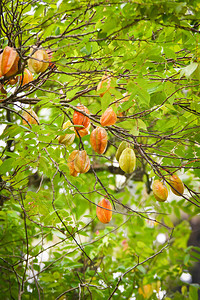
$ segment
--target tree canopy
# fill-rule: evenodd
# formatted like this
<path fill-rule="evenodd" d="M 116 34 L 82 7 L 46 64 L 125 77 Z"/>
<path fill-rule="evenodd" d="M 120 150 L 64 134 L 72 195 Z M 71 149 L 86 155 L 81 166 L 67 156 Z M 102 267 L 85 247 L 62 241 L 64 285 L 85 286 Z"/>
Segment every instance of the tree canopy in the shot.
<path fill-rule="evenodd" d="M 173 0 L 169 1 L 155 0 L 95 0 L 87 1 L 75 0 L 43 1 L 2 0 L 0 4 L 0 121 L 0 271 L 0 299 L 7 299 L 150 299 L 184 299 L 197 300 L 200 281 L 194 279 L 193 272 L 199 266 L 200 252 L 199 234 L 200 178 L 200 58 L 199 33 L 200 5 L 198 0 Z"/>

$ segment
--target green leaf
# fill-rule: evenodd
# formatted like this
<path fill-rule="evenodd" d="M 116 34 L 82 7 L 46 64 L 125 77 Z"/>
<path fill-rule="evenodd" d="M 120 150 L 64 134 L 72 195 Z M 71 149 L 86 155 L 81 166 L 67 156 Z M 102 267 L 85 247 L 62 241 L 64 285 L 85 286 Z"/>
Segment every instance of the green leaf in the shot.
<path fill-rule="evenodd" d="M 6 172 L 10 172 L 12 170 L 13 166 L 14 159 L 12 158 L 7 158 L 7 160 L 6 158 L 0 166 L 0 172 L 1 176 L 2 174 L 6 174 Z"/>
<path fill-rule="evenodd" d="M 194 62 L 192 63 L 186 67 L 182 68 L 182 69 L 180 73 L 180 77 L 184 76 L 185 74 L 186 78 L 189 78 L 194 72 L 197 68 L 198 67 L 198 63 L 194 63 Z"/>
<path fill-rule="evenodd" d="M 55 31 L 55 35 L 59 35 L 60 33 L 60 27 L 56 27 Z"/>
<path fill-rule="evenodd" d="M 189 288 L 189 300 L 198 300 L 198 295 L 199 285 L 190 285 Z"/>

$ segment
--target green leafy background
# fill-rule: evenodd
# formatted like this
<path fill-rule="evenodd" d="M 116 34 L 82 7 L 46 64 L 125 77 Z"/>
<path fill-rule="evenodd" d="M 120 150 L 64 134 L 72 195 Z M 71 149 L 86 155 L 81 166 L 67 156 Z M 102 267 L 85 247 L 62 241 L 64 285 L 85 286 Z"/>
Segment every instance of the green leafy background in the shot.
<path fill-rule="evenodd" d="M 15 48 L 20 56 L 21 68 L 19 72 L 23 72 L 34 46 L 52 50 L 52 65 L 42 74 L 33 74 L 35 80 L 23 87 L 18 83 L 14 86 L 10 85 L 7 78 L 1 76 L 0 81 L 7 93 L 0 103 L 1 136 L 0 153 L 0 206 L 0 299 L 186 299 L 197 300 L 200 282 L 180 280 L 184 274 L 191 274 L 198 265 L 200 256 L 199 240 L 192 238 L 199 231 L 200 155 L 200 101 L 199 95 L 200 65 L 199 32 L 200 6 L 199 1 L 141 1 L 75 1 L 13 1 L 2 0 L 1 5 L 1 34 L 0 39 L 1 49 L 8 45 Z M 100 116 L 110 105 L 119 116 L 116 125 L 106 127 L 109 141 L 106 152 L 102 155 L 95 153 L 90 144 L 90 136 L 76 137 L 74 143 L 67 147 L 58 143 L 57 137 L 66 133 L 62 128 L 63 123 L 73 118 L 74 111 L 80 102 L 89 109 L 92 126 L 99 126 Z M 167 174 L 177 172 L 186 187 L 182 198 L 170 193 L 167 202 L 156 202 L 151 189 L 152 180 L 160 178 L 167 182 Z M 130 141 L 137 157 L 137 167 L 133 174 L 126 174 L 119 168 L 115 158 L 117 148 L 122 140 Z M 69 154 L 75 149 L 85 149 L 92 165 L 90 171 L 77 177 L 70 176 L 67 161 Z M 109 224 L 101 224 L 96 216 L 96 206 L 103 197 L 109 198 L 113 208 L 113 217 Z M 24 126 L 22 122 L 23 111 L 32 107 L 39 117 L 39 125 Z M 104 74 L 111 74 L 111 88 L 101 97 L 105 87 L 98 91 L 97 86 Z M 128 101 L 122 101 L 128 95 Z"/>

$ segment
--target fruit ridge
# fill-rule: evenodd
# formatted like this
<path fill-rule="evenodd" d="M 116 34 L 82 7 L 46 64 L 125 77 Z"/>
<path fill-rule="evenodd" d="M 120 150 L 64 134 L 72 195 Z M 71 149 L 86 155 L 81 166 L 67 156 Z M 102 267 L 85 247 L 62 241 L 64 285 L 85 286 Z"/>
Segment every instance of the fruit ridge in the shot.
<path fill-rule="evenodd" d="M 18 72 L 18 68 L 19 56 L 16 50 L 15 51 L 12 47 L 6 46 L 3 51 L 3 52 L 0 56 L 0 77 L 4 75 L 4 76 L 9 77 L 14 75 Z"/>
<path fill-rule="evenodd" d="M 167 189 L 160 180 L 154 180 L 152 187 L 153 193 L 156 200 L 162 202 L 166 201 L 168 196 L 168 191 Z"/>
<path fill-rule="evenodd" d="M 128 147 L 129 148 L 124 149 L 121 154 L 119 158 L 119 165 L 122 170 L 126 173 L 131 173 L 135 170 L 136 164 L 136 158 L 134 150 Z"/>
<path fill-rule="evenodd" d="M 180 178 L 175 174 L 174 174 L 169 178 L 169 182 L 171 186 L 170 187 L 171 190 L 175 195 L 180 196 L 183 194 L 184 190 L 184 185 Z"/>
<path fill-rule="evenodd" d="M 99 206 L 97 206 L 96 211 L 97 216 L 100 222 L 105 223 L 103 224 L 109 223 L 112 217 L 112 206 L 109 200 L 104 198 L 98 203 Z M 101 208 L 102 206 L 104 208 Z M 101 207 L 99 207 L 100 205 Z M 110 210 L 107 210 L 108 209 Z"/>
<path fill-rule="evenodd" d="M 78 130 L 85 129 L 89 126 L 90 122 L 90 119 L 88 117 L 77 111 L 74 111 L 73 118 L 73 124 L 76 125 L 83 125 L 80 127 L 76 126 L 75 129 Z M 83 105 L 79 105 L 81 106 L 77 106 L 77 110 L 78 109 L 88 114 L 90 114 L 89 110 Z"/>
<path fill-rule="evenodd" d="M 100 127 L 96 127 L 92 132 L 90 136 L 90 143 L 95 152 L 97 152 L 99 154 L 103 154 L 105 151 L 107 146 L 107 142 L 108 138 L 107 133 L 105 129 Z"/>
<path fill-rule="evenodd" d="M 124 150 L 129 147 L 130 147 L 130 144 L 126 141 L 122 141 L 119 146 L 115 155 L 115 157 L 117 160 L 118 162 L 119 160 L 119 159 L 123 151 Z"/>
<path fill-rule="evenodd" d="M 75 157 L 74 162 L 74 166 L 75 170 L 79 173 L 84 173 L 88 172 L 88 171 L 90 168 L 90 161 L 88 156 L 85 150 L 80 150 L 82 151 L 78 151 L 77 155 Z"/>
<path fill-rule="evenodd" d="M 58 137 L 58 142 L 61 144 L 65 144 L 63 145 L 68 146 L 72 144 L 75 138 L 75 132 L 74 134 L 72 130 L 69 130 L 73 133 L 68 133 L 64 135 Z M 73 126 L 71 122 L 69 120 L 63 124 L 62 128 L 65 129 L 70 128 L 68 127 Z"/>
<path fill-rule="evenodd" d="M 30 71 L 38 74 L 44 72 L 48 68 L 49 64 L 49 58 L 47 53 L 44 49 L 40 49 L 33 53 L 33 54 L 29 60 L 28 61 L 28 67 Z"/>
<path fill-rule="evenodd" d="M 116 114 L 111 107 L 110 107 L 105 110 L 105 111 L 102 115 L 100 119 L 100 122 L 103 127 L 106 126 L 110 126 L 115 124 L 117 120 L 117 116 Z"/>

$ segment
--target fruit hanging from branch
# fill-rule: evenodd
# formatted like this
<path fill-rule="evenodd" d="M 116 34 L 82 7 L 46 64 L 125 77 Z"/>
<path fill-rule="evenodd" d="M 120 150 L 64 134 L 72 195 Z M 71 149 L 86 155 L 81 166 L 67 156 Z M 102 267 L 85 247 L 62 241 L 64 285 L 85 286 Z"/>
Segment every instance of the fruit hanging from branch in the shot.
<path fill-rule="evenodd" d="M 108 138 L 107 133 L 105 129 L 100 127 L 96 127 L 91 133 L 90 138 L 90 143 L 95 152 L 97 152 L 99 154 L 103 154 L 105 151 L 107 146 L 107 142 Z"/>
<path fill-rule="evenodd" d="M 112 217 L 112 206 L 109 200 L 104 198 L 98 203 L 99 206 L 97 206 L 96 211 L 97 216 L 99 220 L 99 221 L 105 224 L 110 222 Z M 99 207 L 100 205 L 102 207 Z"/>
<path fill-rule="evenodd" d="M 76 155 L 78 154 L 79 150 L 75 150 L 73 151 L 72 151 L 68 158 L 67 164 L 69 168 L 70 174 L 72 176 L 77 177 L 78 175 L 78 173 L 75 169 L 74 163 Z"/>
<path fill-rule="evenodd" d="M 119 165 L 122 170 L 126 173 L 130 174 L 131 173 L 135 170 L 136 164 L 136 158 L 134 150 L 128 147 L 129 148 L 124 149 L 121 154 L 119 158 Z"/>
<path fill-rule="evenodd" d="M 0 55 L 0 77 L 3 76 L 4 76 L 7 78 L 14 75 L 18 72 L 18 68 L 19 56 L 16 50 L 11 47 L 7 46 L 6 46 L 3 51 Z"/>
<path fill-rule="evenodd" d="M 31 124 L 31 125 L 35 124 L 39 124 L 39 120 L 37 114 L 32 110 L 34 109 L 29 109 L 25 111 L 24 111 L 22 115 L 24 118 L 23 120 L 22 118 L 23 125 L 27 125 Z M 27 120 L 24 120 L 25 119 Z"/>
<path fill-rule="evenodd" d="M 75 129 L 78 130 L 86 129 L 89 125 L 90 123 L 90 119 L 86 116 L 80 112 L 76 111 L 74 111 L 73 118 L 73 124 L 76 125 L 83 125 L 81 126 L 75 126 Z M 90 114 L 89 110 L 83 105 L 78 105 L 77 108 L 78 109 L 86 113 L 86 114 Z"/>
<path fill-rule="evenodd" d="M 87 128 L 83 128 L 79 130 L 74 129 L 76 136 L 78 137 L 80 137 L 78 136 L 83 137 L 89 134 L 90 124 L 89 124 Z"/>
<path fill-rule="evenodd" d="M 58 138 L 58 142 L 61 144 L 65 144 L 63 145 L 68 146 L 72 144 L 75 138 L 75 133 L 73 133 L 73 130 L 72 132 L 73 129 L 70 129 L 71 126 L 73 126 L 71 122 L 68 119 L 68 121 L 64 123 L 62 127 L 64 129 L 68 129 L 68 127 L 70 132 L 71 131 L 72 133 L 68 133 L 62 136 L 59 136 Z"/>
<path fill-rule="evenodd" d="M 31 72 L 26 68 L 25 67 L 23 75 L 20 76 L 20 82 L 22 82 L 22 86 L 24 86 L 24 85 L 29 83 L 29 82 L 33 81 L 33 76 Z"/>
<path fill-rule="evenodd" d="M 36 73 L 36 74 L 44 72 L 48 68 L 49 64 L 49 57 L 47 51 L 43 49 L 40 49 L 36 51 L 31 55 L 31 57 L 28 61 L 28 68 L 29 68 L 31 72 Z"/>
<path fill-rule="evenodd" d="M 168 191 L 166 186 L 159 180 L 154 180 L 153 185 L 152 183 L 152 188 L 154 196 L 157 201 L 162 202 L 166 201 L 168 196 Z"/>
<path fill-rule="evenodd" d="M 183 194 L 184 190 L 184 185 L 180 178 L 175 174 L 174 174 L 169 178 L 170 188 L 171 190 L 175 195 L 180 196 Z"/>
<path fill-rule="evenodd" d="M 119 159 L 123 151 L 124 150 L 129 147 L 130 147 L 130 144 L 126 141 L 122 141 L 119 146 L 115 155 L 116 160 L 119 161 Z"/>
<path fill-rule="evenodd" d="M 88 156 L 85 150 L 80 150 L 75 157 L 74 162 L 74 166 L 75 170 L 79 173 L 84 173 L 88 172 L 88 171 L 90 168 L 90 161 Z"/>
<path fill-rule="evenodd" d="M 106 126 L 110 126 L 115 124 L 117 120 L 117 116 L 113 109 L 110 106 L 109 109 L 108 107 L 102 115 L 100 119 L 100 122 L 103 127 Z"/>

